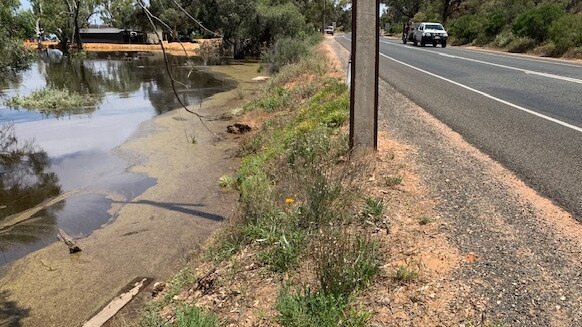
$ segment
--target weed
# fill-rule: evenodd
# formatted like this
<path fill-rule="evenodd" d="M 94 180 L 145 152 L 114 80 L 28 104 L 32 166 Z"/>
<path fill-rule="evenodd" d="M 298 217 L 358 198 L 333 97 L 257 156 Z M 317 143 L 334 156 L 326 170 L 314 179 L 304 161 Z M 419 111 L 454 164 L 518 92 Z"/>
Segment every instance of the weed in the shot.
<path fill-rule="evenodd" d="M 186 307 L 179 308 L 176 313 L 176 320 L 174 324 L 177 327 L 189 327 L 193 326 L 200 327 L 215 327 L 219 326 L 217 317 L 213 314 L 205 311 L 195 306 L 184 306 Z"/>
<path fill-rule="evenodd" d="M 279 294 L 277 302 L 277 309 L 280 313 L 279 318 L 280 323 L 284 326 L 297 327 L 304 327 L 337 326 L 339 322 L 343 317 L 343 311 L 347 304 L 347 299 L 342 297 L 336 297 L 330 294 L 326 294 L 319 292 L 312 292 L 309 288 L 305 289 L 302 293 L 292 294 L 287 286 Z"/>
<path fill-rule="evenodd" d="M 195 145 L 198 143 L 196 136 L 192 136 L 191 138 L 191 142 L 194 146 Z"/>
<path fill-rule="evenodd" d="M 387 176 L 384 181 L 385 181 L 385 185 L 388 187 L 396 186 L 401 184 L 403 180 L 403 177 L 401 176 Z"/>
<path fill-rule="evenodd" d="M 164 299 L 165 301 L 169 301 L 176 295 L 182 291 L 185 287 L 194 283 L 196 279 L 195 273 L 189 268 L 184 268 L 177 273 L 170 281 L 166 287 Z"/>
<path fill-rule="evenodd" d="M 243 89 L 239 87 L 239 88 L 236 89 L 236 94 L 238 99 L 243 100 L 245 98 L 245 94 Z"/>
<path fill-rule="evenodd" d="M 381 219 L 383 214 L 384 208 L 384 203 L 382 199 L 367 198 L 365 204 L 363 211 L 363 215 L 371 218 L 375 221 L 377 221 Z"/>
<path fill-rule="evenodd" d="M 37 110 L 47 116 L 52 115 L 59 117 L 68 114 L 77 114 L 88 113 L 94 111 L 96 106 L 100 101 L 99 97 L 74 92 L 69 90 L 52 88 L 47 87 L 33 92 L 26 97 L 16 96 L 8 100 L 6 104 L 11 107 L 21 107 L 30 110 Z"/>
<path fill-rule="evenodd" d="M 403 283 L 407 283 L 412 281 L 416 279 L 418 276 L 418 271 L 411 268 L 409 264 L 405 266 L 400 266 L 396 272 L 394 278 L 398 281 Z"/>
<path fill-rule="evenodd" d="M 295 265 L 302 249 L 302 246 L 304 242 L 304 237 L 302 231 L 295 231 L 295 232 L 287 235 L 283 234 L 277 242 L 269 249 L 259 254 L 259 258 L 265 263 L 269 265 L 270 269 L 277 272 L 284 272 Z"/>
<path fill-rule="evenodd" d="M 316 274 L 321 286 L 321 290 L 326 294 L 330 294 L 336 297 L 347 297 L 355 290 L 365 286 L 369 283 L 379 270 L 379 266 L 377 256 L 377 245 L 368 239 L 361 236 L 351 235 L 342 229 L 334 229 L 331 227 L 324 230 L 321 230 L 313 250 L 313 256 L 316 267 Z"/>
<path fill-rule="evenodd" d="M 432 222 L 433 220 L 433 219 L 426 215 L 421 215 L 418 220 L 420 225 L 426 225 Z"/>
<path fill-rule="evenodd" d="M 219 185 L 224 188 L 234 188 L 236 185 L 236 180 L 233 176 L 229 175 L 224 175 L 219 178 Z"/>
<path fill-rule="evenodd" d="M 244 242 L 244 238 L 240 229 L 240 228 L 233 224 L 228 227 L 216 235 L 216 241 L 214 241 L 205 254 L 206 259 L 218 263 L 223 261 L 229 258 L 234 254 L 239 251 Z"/>

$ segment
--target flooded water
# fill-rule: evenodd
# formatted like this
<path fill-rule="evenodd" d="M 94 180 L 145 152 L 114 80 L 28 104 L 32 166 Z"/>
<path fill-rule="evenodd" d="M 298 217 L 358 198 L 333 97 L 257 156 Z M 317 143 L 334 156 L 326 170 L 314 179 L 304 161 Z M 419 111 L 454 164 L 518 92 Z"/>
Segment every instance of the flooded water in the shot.
<path fill-rule="evenodd" d="M 133 55 L 109 53 L 89 54 L 88 59 L 55 61 L 41 60 L 34 63 L 28 71 L 0 77 L 0 266 L 8 263 L 56 241 L 59 227 L 75 238 L 84 237 L 113 219 L 108 212 L 113 201 L 110 196 L 129 201 L 157 182 L 144 175 L 129 172 L 127 168 L 136 163 L 127 161 L 113 150 L 136 132 L 140 124 L 155 116 L 179 108 L 180 104 L 171 87 L 171 79 L 167 72 L 161 55 Z M 80 109 L 76 113 L 59 117 L 49 116 L 33 111 L 5 106 L 4 101 L 16 95 L 26 95 L 45 86 L 64 88 L 100 98 L 100 104 L 94 107 Z M 195 70 L 184 58 L 170 57 L 170 63 L 177 92 L 182 103 L 193 106 L 210 95 L 233 88 L 234 84 Z"/>

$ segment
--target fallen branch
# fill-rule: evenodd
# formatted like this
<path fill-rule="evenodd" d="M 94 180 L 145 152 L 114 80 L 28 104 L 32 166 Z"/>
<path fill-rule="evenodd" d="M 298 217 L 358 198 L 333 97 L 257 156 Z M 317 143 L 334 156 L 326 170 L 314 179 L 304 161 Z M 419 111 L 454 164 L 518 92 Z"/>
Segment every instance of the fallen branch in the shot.
<path fill-rule="evenodd" d="M 69 248 L 69 251 L 72 255 L 72 253 L 80 252 L 82 250 L 76 245 L 76 241 L 62 230 L 63 229 L 59 229 L 59 234 L 57 235 L 59 239 L 65 243 Z"/>

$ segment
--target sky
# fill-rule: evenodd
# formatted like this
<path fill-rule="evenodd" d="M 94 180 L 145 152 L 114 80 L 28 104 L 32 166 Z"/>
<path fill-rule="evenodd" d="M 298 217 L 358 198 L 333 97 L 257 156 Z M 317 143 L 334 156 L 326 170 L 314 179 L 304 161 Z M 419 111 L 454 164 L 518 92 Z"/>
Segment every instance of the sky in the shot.
<path fill-rule="evenodd" d="M 27 10 L 25 9 L 30 9 L 31 7 L 29 0 L 20 0 L 21 5 L 21 9 Z"/>

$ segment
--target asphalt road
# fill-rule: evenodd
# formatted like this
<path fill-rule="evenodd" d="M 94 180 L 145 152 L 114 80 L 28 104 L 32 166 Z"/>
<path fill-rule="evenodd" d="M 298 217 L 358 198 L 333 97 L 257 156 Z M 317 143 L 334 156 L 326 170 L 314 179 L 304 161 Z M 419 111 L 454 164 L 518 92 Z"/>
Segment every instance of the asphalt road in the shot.
<path fill-rule="evenodd" d="M 517 174 L 523 180 L 543 195 L 551 199 L 582 221 L 582 64 L 571 63 L 546 59 L 526 58 L 519 56 L 453 47 L 415 47 L 411 44 L 403 45 L 400 41 L 382 38 L 380 42 L 380 77 L 461 135 L 469 142 Z M 351 40 L 349 35 L 335 37 L 339 42 L 349 49 Z"/>

